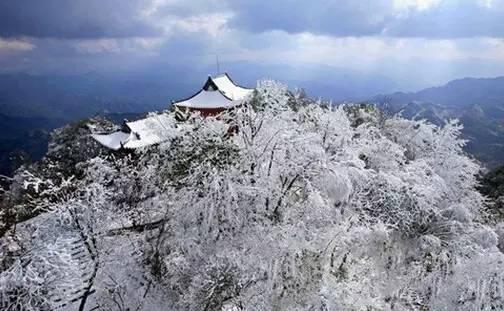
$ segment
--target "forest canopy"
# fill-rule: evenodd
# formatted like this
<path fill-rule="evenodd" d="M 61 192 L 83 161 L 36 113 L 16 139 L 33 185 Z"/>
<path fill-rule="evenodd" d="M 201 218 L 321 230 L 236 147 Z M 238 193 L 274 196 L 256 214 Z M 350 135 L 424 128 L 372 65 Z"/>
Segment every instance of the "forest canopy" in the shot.
<path fill-rule="evenodd" d="M 278 82 L 261 80 L 248 104 L 215 117 L 204 118 L 195 113 L 182 122 L 172 113 L 172 127 L 164 129 L 165 143 L 131 152 L 112 152 L 105 150 L 90 138 L 89 127 L 114 127 L 105 120 L 97 119 L 55 131 L 49 152 L 41 162 L 20 170 L 2 193 L 0 304 L 1 310 L 93 310 L 259 310 L 487 310 L 504 308 L 504 260 L 503 249 L 504 227 L 489 209 L 488 200 L 477 190 L 480 165 L 463 152 L 464 141 L 460 139 L 461 126 L 455 119 L 441 126 L 386 114 L 373 106 L 349 105 L 337 107 L 310 99 Z"/>

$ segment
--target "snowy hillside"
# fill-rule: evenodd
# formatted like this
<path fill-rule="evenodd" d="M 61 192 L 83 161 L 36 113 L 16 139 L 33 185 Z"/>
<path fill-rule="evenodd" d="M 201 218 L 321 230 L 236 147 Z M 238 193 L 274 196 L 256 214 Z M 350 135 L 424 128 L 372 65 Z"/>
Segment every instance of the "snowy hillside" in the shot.
<path fill-rule="evenodd" d="M 0 310 L 393 310 L 487 310 L 503 308 L 504 226 L 490 213 L 484 197 L 475 190 L 480 167 L 463 153 L 459 125 L 452 121 L 443 127 L 387 115 L 370 106 L 344 106 L 336 108 L 307 99 L 275 81 L 261 81 L 249 104 L 216 118 L 202 118 L 196 115 L 159 134 L 166 138 L 163 144 L 131 152 L 113 152 L 105 150 L 92 139 L 83 124 L 56 132 L 48 156 L 42 162 L 18 173 L 2 193 L 0 268 Z M 111 127 L 106 121 L 95 121 L 94 126 Z"/>

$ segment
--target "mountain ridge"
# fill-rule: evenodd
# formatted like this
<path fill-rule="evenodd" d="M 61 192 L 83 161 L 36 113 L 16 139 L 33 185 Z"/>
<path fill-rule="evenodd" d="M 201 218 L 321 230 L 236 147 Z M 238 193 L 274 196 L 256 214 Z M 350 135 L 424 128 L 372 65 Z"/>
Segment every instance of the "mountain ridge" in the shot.
<path fill-rule="evenodd" d="M 504 163 L 504 76 L 491 78 L 465 78 L 451 81 L 441 86 L 433 87 L 415 92 L 398 92 L 386 95 L 378 95 L 370 100 L 394 113 L 399 113 L 408 118 L 426 119 L 434 124 L 441 125 L 449 119 L 459 119 L 464 126 L 463 136 L 468 142 L 465 150 L 472 154 L 487 166 L 492 168 Z"/>

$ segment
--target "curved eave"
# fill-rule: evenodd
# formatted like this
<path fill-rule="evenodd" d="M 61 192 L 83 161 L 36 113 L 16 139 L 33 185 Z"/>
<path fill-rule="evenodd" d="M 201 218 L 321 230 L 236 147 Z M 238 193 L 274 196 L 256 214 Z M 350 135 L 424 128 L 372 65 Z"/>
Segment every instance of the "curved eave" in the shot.
<path fill-rule="evenodd" d="M 185 108 L 197 110 L 220 110 L 218 109 L 225 110 L 235 108 L 243 104 L 241 101 L 232 105 L 224 106 L 214 106 L 210 107 L 206 106 L 188 106 L 184 105 L 174 104 L 175 106 L 181 108 Z"/>
<path fill-rule="evenodd" d="M 187 98 L 182 100 L 172 102 L 172 105 L 179 107 L 194 109 L 201 109 L 199 110 L 208 109 L 228 109 L 233 108 L 243 103 L 242 102 L 241 100 L 233 100 L 226 95 L 220 90 L 218 89 L 214 91 L 207 91 L 203 89 Z M 185 102 L 189 101 L 194 98 L 201 94 L 203 92 L 218 92 L 223 98 L 225 100 L 230 103 L 234 104 L 221 106 L 221 105 L 212 106 L 194 105 L 184 105 Z"/>
<path fill-rule="evenodd" d="M 234 82 L 234 80 L 229 76 L 227 72 L 226 72 L 222 75 L 225 75 L 231 83 L 237 87 L 247 90 L 255 90 L 254 88 L 250 88 L 242 86 Z"/>

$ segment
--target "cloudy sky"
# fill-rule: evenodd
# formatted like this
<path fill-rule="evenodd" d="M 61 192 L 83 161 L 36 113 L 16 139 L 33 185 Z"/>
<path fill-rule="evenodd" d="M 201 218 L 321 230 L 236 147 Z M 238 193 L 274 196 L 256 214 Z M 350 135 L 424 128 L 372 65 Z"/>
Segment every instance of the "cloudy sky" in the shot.
<path fill-rule="evenodd" d="M 287 79 L 318 79 L 328 83 L 333 75 L 367 76 L 394 82 L 394 87 L 410 89 L 439 84 L 455 78 L 470 76 L 482 77 L 504 75 L 504 0 L 325 0 L 313 1 L 279 0 L 4 0 L 0 2 L 0 71 L 17 72 L 70 74 L 90 72 L 126 72 L 167 71 L 185 67 L 198 68 L 203 71 L 215 65 L 215 55 L 219 55 L 221 66 L 228 71 L 247 70 Z"/>

